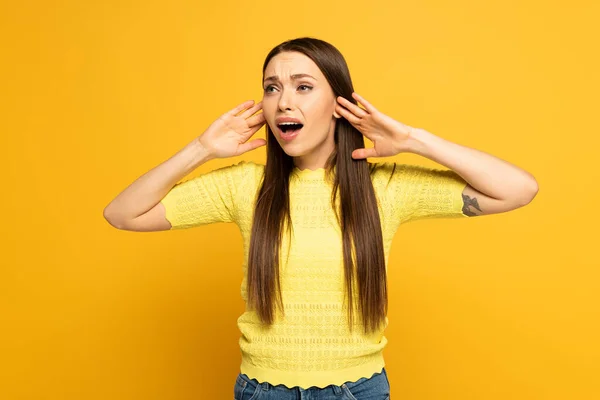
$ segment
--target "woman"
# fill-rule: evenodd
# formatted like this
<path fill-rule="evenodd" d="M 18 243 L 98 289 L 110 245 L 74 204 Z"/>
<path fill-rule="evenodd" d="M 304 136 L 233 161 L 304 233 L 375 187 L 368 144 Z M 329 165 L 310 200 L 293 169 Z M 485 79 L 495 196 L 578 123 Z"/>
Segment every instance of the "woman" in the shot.
<path fill-rule="evenodd" d="M 235 400 L 297 399 L 301 391 L 320 399 L 389 399 L 390 389 L 382 353 L 387 341 L 383 333 L 388 322 L 386 268 L 391 241 L 399 225 L 416 219 L 465 217 L 505 212 L 528 204 L 537 193 L 537 182 L 529 172 L 482 152 L 447 141 L 421 128 L 410 127 L 382 113 L 354 91 L 347 65 L 341 54 L 332 44 L 313 38 L 299 38 L 277 45 L 268 55 L 263 66 L 263 100 L 257 104 L 248 100 L 221 116 L 205 132 L 172 157 L 139 178 L 114 199 L 104 210 L 105 218 L 116 228 L 137 231 L 152 231 L 188 228 L 216 222 L 236 222 L 244 240 L 242 295 L 247 309 L 238 321 L 242 362 L 234 390 Z M 247 161 L 217 169 L 184 182 L 176 183 L 208 160 L 242 155 L 266 144 L 267 160 L 265 165 Z M 444 170 L 386 162 L 367 163 L 366 157 L 388 157 L 404 152 L 417 153 L 449 168 Z M 267 140 L 250 138 L 266 123 Z M 364 136 L 375 144 L 365 149 Z"/>

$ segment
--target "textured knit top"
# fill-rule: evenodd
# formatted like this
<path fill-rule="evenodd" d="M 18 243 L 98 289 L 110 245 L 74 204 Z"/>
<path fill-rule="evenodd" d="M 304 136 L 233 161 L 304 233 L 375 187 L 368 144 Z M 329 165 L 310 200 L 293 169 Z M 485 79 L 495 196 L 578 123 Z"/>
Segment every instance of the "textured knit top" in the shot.
<path fill-rule="evenodd" d="M 331 183 L 327 180 L 325 168 L 314 170 L 294 168 L 290 178 L 290 210 L 293 227 L 290 246 L 288 233 L 283 235 L 280 251 L 280 276 L 284 315 L 276 308 L 275 321 L 269 330 L 262 328 L 257 312 L 248 309 L 246 287 L 248 258 L 255 198 L 266 166 L 249 161 L 241 161 L 236 164 L 216 169 L 175 185 L 161 201 L 166 210 L 166 217 L 174 229 L 184 229 L 217 222 L 235 223 L 241 231 L 244 249 L 243 276 L 240 293 L 246 304 L 246 311 L 236 320 L 241 334 L 239 341 L 242 358 L 240 371 L 249 377 L 275 385 L 282 384 L 290 388 L 297 386 L 306 389 L 313 386 L 323 388 L 331 384 L 340 385 L 379 373 L 385 365 L 382 352 L 388 342 L 382 331 L 388 326 L 388 318 L 379 332 L 365 337 L 360 314 L 355 313 L 353 332 L 348 328 L 341 232 L 331 205 Z M 467 217 L 462 211 L 462 192 L 467 183 L 454 171 L 398 163 L 392 176 L 393 162 L 376 163 L 371 175 L 381 220 L 386 269 L 392 240 L 400 224 L 421 218 Z"/>

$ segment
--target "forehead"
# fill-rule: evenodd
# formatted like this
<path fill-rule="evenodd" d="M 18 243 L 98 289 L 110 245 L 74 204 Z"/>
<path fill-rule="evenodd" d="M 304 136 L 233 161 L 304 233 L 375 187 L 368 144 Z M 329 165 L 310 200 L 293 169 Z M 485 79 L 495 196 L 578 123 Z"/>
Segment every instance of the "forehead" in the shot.
<path fill-rule="evenodd" d="M 318 67 L 310 58 L 303 54 L 298 52 L 282 52 L 273 57 L 269 62 L 265 70 L 264 76 L 267 77 L 275 75 L 278 75 L 281 80 L 289 79 L 289 76 L 295 74 L 306 73 L 311 75 L 318 79 L 323 76 Z"/>

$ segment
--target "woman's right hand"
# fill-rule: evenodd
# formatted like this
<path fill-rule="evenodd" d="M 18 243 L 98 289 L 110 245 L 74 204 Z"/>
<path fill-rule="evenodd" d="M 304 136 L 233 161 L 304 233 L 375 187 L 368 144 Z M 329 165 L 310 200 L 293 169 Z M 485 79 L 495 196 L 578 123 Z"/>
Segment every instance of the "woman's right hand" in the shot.
<path fill-rule="evenodd" d="M 201 144 L 213 158 L 223 158 L 237 156 L 266 144 L 266 139 L 256 139 L 246 143 L 254 133 L 260 129 L 265 123 L 263 112 L 253 116 L 253 114 L 262 108 L 262 101 L 252 106 L 255 101 L 251 100 L 243 103 L 222 115 L 210 125 L 202 135 L 197 139 Z M 239 115 L 235 115 L 241 112 L 243 112 Z"/>

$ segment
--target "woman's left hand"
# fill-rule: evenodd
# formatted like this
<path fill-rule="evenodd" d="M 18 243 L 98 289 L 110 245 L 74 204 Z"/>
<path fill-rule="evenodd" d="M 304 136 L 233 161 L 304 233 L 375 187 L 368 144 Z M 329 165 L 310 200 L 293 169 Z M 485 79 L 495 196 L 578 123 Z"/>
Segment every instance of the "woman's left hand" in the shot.
<path fill-rule="evenodd" d="M 336 111 L 347 120 L 366 137 L 373 142 L 374 146 L 371 148 L 365 148 L 355 149 L 352 153 L 352 158 L 359 159 L 370 157 L 382 157 L 393 156 L 402 152 L 410 151 L 410 147 L 411 135 L 416 129 L 393 119 L 379 111 L 367 101 L 355 92 L 351 95 L 366 109 L 364 109 L 340 96 L 337 97 Z"/>

